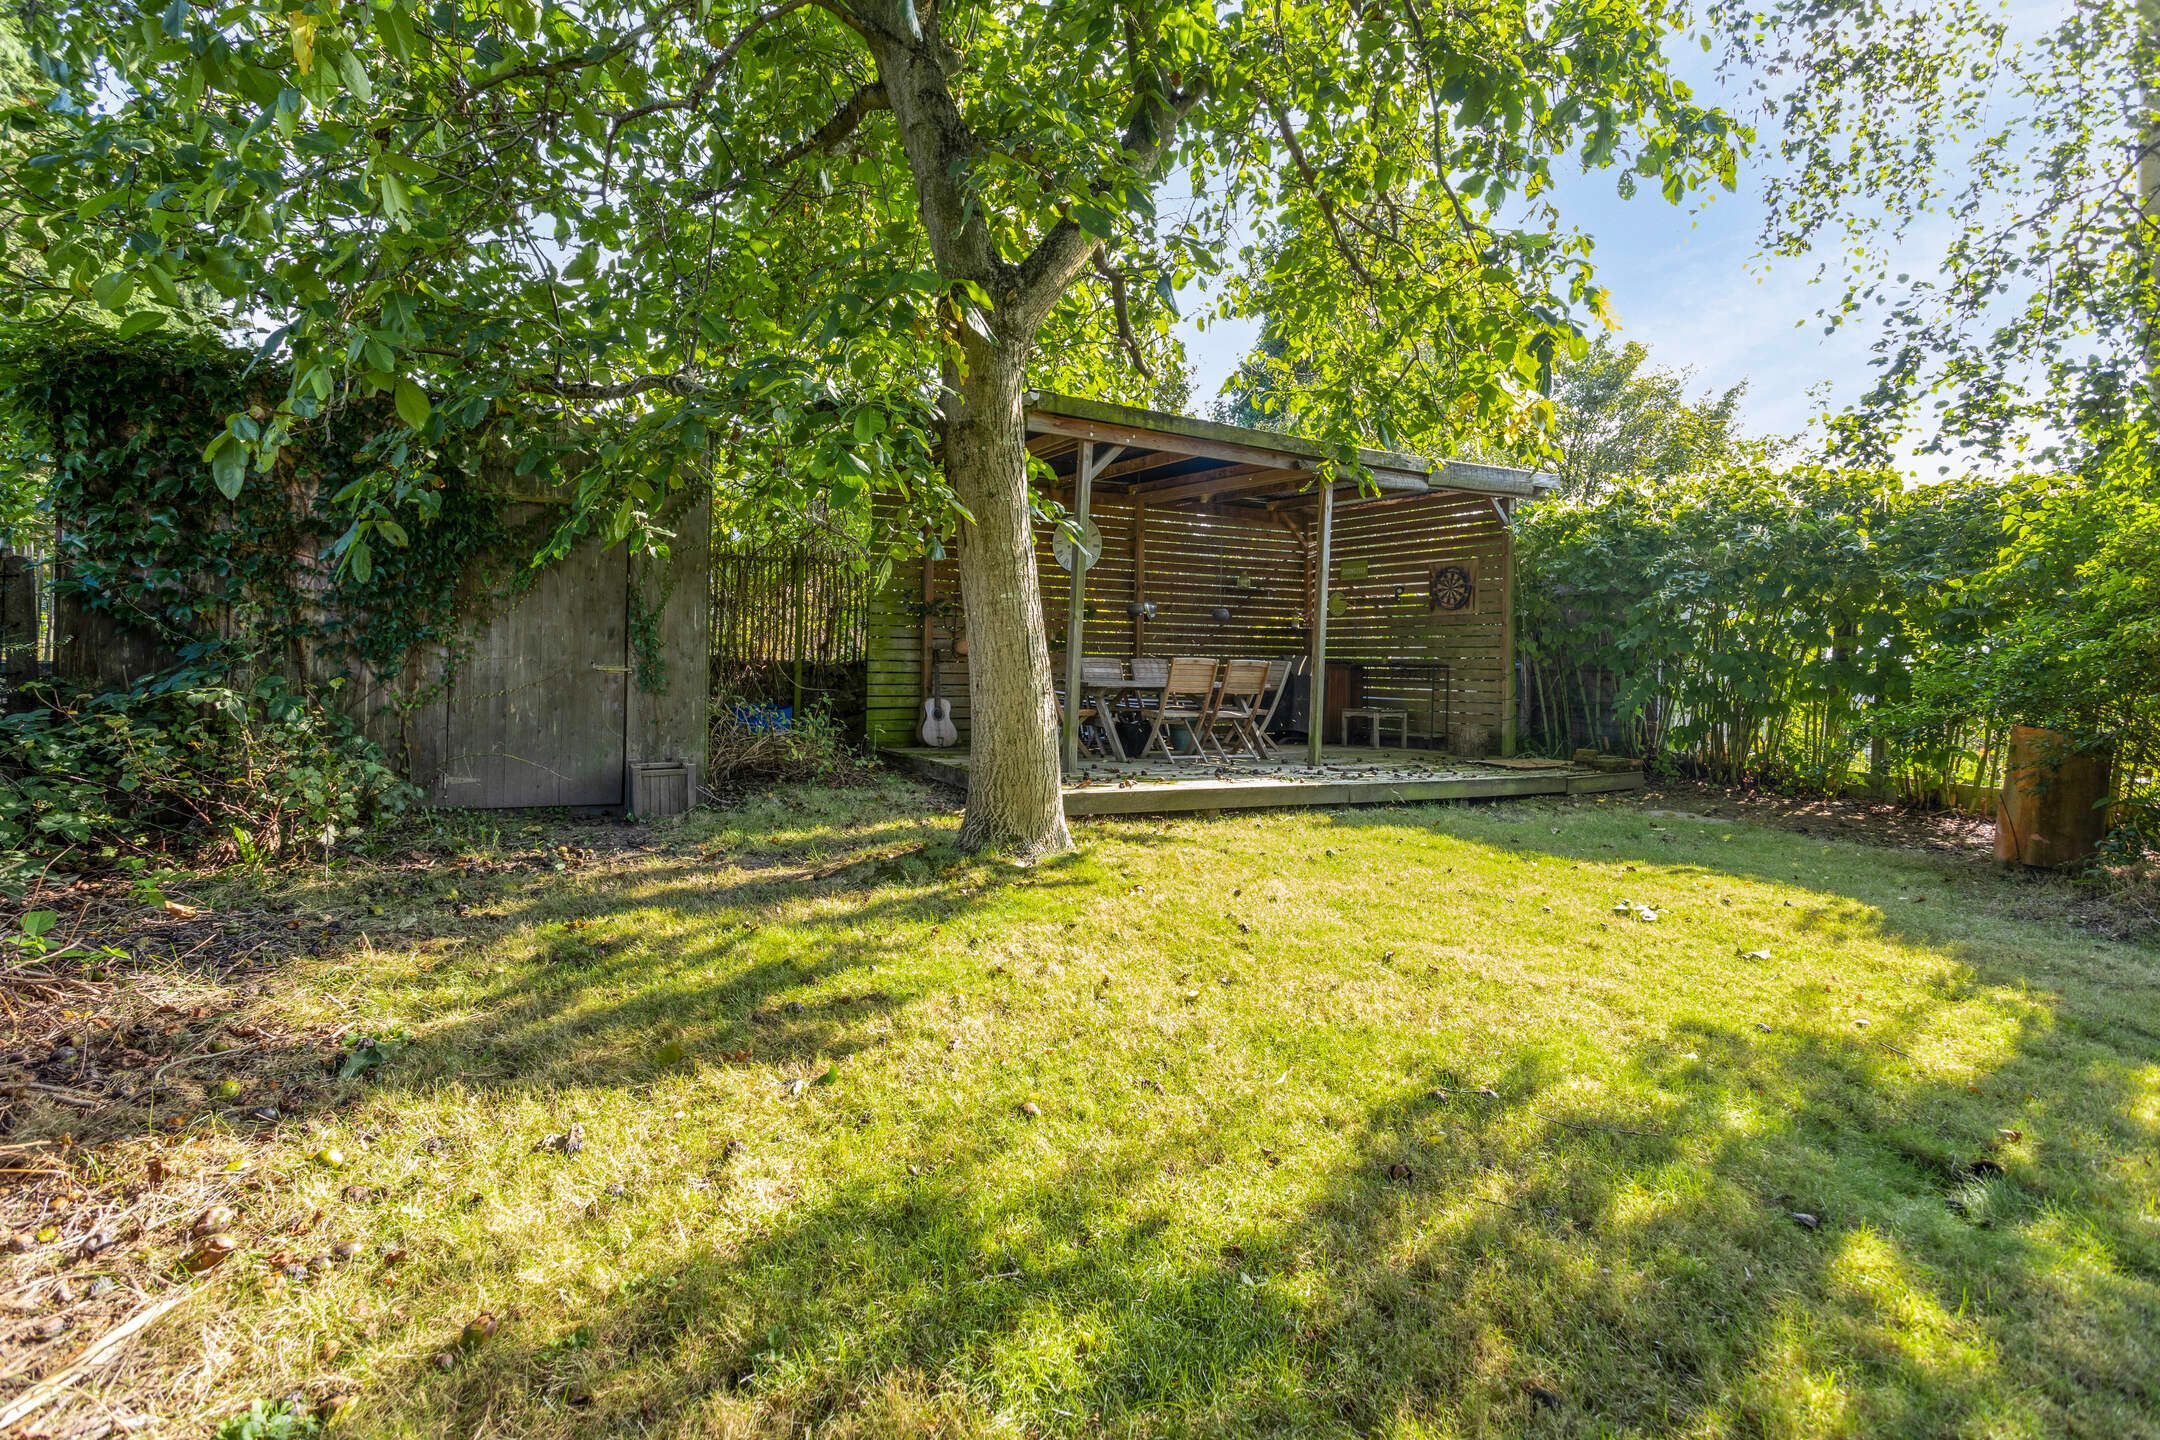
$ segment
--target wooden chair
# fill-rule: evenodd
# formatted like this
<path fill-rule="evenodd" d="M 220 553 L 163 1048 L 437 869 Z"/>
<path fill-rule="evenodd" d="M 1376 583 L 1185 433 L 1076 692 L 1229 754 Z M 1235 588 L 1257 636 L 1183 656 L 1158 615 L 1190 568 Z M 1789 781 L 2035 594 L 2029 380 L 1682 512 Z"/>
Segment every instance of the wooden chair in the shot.
<path fill-rule="evenodd" d="M 1228 752 L 1220 737 L 1226 729 L 1240 747 L 1257 758 L 1265 758 L 1265 742 L 1259 737 L 1255 723 L 1268 681 L 1269 662 L 1257 659 L 1235 659 L 1225 662 L 1215 705 L 1207 723 L 1208 732 L 1221 758 L 1228 759 Z"/>
<path fill-rule="evenodd" d="M 1130 678 L 1136 685 L 1153 688 L 1139 689 L 1128 692 L 1125 698 L 1128 706 L 1144 718 L 1152 715 L 1156 705 L 1158 689 L 1168 682 L 1169 661 L 1161 657 L 1151 656 L 1134 656 L 1129 663 Z"/>
<path fill-rule="evenodd" d="M 1212 717 L 1218 661 L 1210 658 L 1178 657 L 1169 661 L 1166 680 L 1149 733 L 1139 753 L 1143 758 L 1160 743 L 1165 758 L 1206 760 L 1206 732 Z M 1194 739 L 1194 753 L 1190 756 L 1178 756 L 1171 747 L 1166 728 L 1175 724 L 1185 724 Z"/>
<path fill-rule="evenodd" d="M 1112 705 L 1121 697 L 1126 678 L 1124 663 L 1120 658 L 1083 656 L 1081 661 L 1082 715 L 1084 725 L 1091 716 L 1095 722 L 1097 751 L 1119 759 L 1124 759 L 1122 747 L 1115 735 Z"/>
<path fill-rule="evenodd" d="M 1267 731 L 1288 687 L 1288 680 L 1303 667 L 1304 657 L 1279 657 L 1268 662 L 1266 687 L 1253 719 L 1252 731 L 1264 755 L 1273 758 L 1278 752 L 1278 747 L 1268 738 Z"/>

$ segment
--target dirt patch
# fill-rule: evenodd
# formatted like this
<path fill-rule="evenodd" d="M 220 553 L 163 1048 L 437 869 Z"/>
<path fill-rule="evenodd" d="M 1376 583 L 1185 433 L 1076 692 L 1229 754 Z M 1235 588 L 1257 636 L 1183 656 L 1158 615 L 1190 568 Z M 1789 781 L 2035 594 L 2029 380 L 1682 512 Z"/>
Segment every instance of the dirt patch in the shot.
<path fill-rule="evenodd" d="M 1726 788 L 1683 779 L 1659 779 L 1637 795 L 1635 803 L 1652 810 L 1661 809 L 1719 819 L 1741 819 L 1807 835 L 1842 838 L 1902 849 L 1926 849 L 1991 857 L 1995 831 L 1992 819 L 1945 811 L 1932 811 L 1890 802 L 1851 798 L 1794 797 L 1763 790 Z"/>
<path fill-rule="evenodd" d="M 1992 818 L 1863 799 L 1798 797 L 1751 789 L 1731 789 L 1683 779 L 1661 779 L 1629 799 L 1646 813 L 1753 822 L 1819 838 L 1836 838 L 1903 850 L 1928 850 L 1992 867 L 1995 826 Z M 2046 885 L 2030 907 L 2033 919 L 2060 915 L 2095 933 L 2115 939 L 2140 939 L 2160 934 L 2160 876 L 2151 862 L 2138 866 L 2080 876 L 2047 877 L 2027 871 Z"/>

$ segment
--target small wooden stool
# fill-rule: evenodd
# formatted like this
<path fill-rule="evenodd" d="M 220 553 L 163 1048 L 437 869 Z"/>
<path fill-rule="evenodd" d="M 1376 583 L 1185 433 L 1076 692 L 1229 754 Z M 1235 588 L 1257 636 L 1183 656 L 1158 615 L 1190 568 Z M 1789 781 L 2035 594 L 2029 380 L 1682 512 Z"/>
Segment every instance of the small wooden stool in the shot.
<path fill-rule="evenodd" d="M 1363 707 L 1345 709 L 1341 714 L 1341 743 L 1346 746 L 1350 744 L 1350 723 L 1354 718 L 1370 721 L 1372 732 L 1372 748 L 1382 748 L 1385 726 L 1391 722 L 1398 727 L 1398 734 L 1401 745 L 1407 749 L 1407 732 L 1408 712 L 1402 710 Z"/>

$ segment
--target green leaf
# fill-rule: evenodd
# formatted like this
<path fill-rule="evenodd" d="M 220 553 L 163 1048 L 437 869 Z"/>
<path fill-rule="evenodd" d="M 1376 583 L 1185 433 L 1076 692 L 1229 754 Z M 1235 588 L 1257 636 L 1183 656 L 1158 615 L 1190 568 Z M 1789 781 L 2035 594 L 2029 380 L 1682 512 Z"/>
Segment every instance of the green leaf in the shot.
<path fill-rule="evenodd" d="M 228 436 L 217 448 L 211 462 L 213 479 L 218 489 L 228 500 L 237 498 L 244 483 L 247 459 L 244 447 Z"/>
<path fill-rule="evenodd" d="M 422 430 L 426 425 L 431 413 L 431 403 L 425 391 L 410 379 L 401 378 L 395 387 L 394 404 L 399 417 L 413 430 Z"/>
<path fill-rule="evenodd" d="M 125 271 L 113 271 L 102 276 L 90 285 L 92 296 L 104 309 L 117 313 L 123 309 L 133 292 L 135 282 L 132 274 Z"/>
<path fill-rule="evenodd" d="M 357 53 L 349 47 L 342 48 L 337 58 L 337 67 L 346 87 L 363 106 L 371 105 L 373 98 L 372 83 L 364 64 Z"/>
<path fill-rule="evenodd" d="M 1107 239 L 1111 236 L 1114 222 L 1111 213 L 1103 207 L 1083 203 L 1072 206 L 1072 218 L 1086 232 L 1098 238 Z"/>
<path fill-rule="evenodd" d="M 162 312 L 145 310 L 129 315 L 118 328 L 118 336 L 123 341 L 132 339 L 139 335 L 162 326 L 166 317 Z"/>
<path fill-rule="evenodd" d="M 402 225 L 410 211 L 409 193 L 405 184 L 400 178 L 386 169 L 380 169 L 376 176 L 380 194 L 382 211 L 386 219 Z"/>

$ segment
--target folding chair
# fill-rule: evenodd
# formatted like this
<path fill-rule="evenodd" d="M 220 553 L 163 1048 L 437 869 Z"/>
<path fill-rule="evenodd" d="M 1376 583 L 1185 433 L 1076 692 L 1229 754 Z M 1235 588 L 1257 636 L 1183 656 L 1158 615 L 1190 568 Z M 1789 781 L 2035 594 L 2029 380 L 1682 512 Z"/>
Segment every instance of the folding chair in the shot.
<path fill-rule="evenodd" d="M 1279 748 L 1266 735 L 1272 719 L 1288 688 L 1288 681 L 1302 666 L 1304 657 L 1279 657 L 1268 662 L 1265 690 L 1253 716 L 1252 731 L 1264 755 L 1273 758 Z"/>
<path fill-rule="evenodd" d="M 1083 725 L 1091 715 L 1099 732 L 1097 739 L 1097 751 L 1121 760 L 1126 758 L 1115 732 L 1112 706 L 1126 682 L 1124 662 L 1116 657 L 1083 657 L 1081 661 L 1082 711 Z"/>
<path fill-rule="evenodd" d="M 1165 685 L 1147 738 L 1140 751 L 1142 758 L 1159 743 L 1166 758 L 1206 760 L 1206 733 L 1213 711 L 1218 660 L 1208 658 L 1180 657 L 1170 660 Z M 1175 724 L 1185 724 L 1194 739 L 1193 756 L 1178 756 L 1171 747 L 1166 728 Z"/>
<path fill-rule="evenodd" d="M 1168 680 L 1169 661 L 1161 657 L 1149 656 L 1134 656 L 1129 663 L 1130 677 L 1135 687 L 1125 698 L 1129 707 L 1144 719 L 1152 715 L 1161 688 Z"/>
<path fill-rule="evenodd" d="M 1228 760 L 1228 752 L 1219 737 L 1226 729 L 1241 747 L 1257 758 L 1265 758 L 1264 742 L 1259 738 L 1254 724 L 1268 679 L 1269 662 L 1257 659 L 1234 659 L 1225 662 L 1214 709 L 1207 722 L 1208 733 L 1221 757 Z"/>

